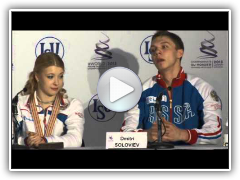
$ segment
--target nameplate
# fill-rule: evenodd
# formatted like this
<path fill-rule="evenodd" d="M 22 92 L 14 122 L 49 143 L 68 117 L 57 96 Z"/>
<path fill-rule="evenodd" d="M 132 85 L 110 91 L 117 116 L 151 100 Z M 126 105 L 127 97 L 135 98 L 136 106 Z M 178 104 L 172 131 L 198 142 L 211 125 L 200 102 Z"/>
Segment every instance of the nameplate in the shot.
<path fill-rule="evenodd" d="M 115 148 L 113 149 L 126 148 L 147 148 L 147 132 L 107 132 L 106 135 L 106 149 L 110 149 Z"/>

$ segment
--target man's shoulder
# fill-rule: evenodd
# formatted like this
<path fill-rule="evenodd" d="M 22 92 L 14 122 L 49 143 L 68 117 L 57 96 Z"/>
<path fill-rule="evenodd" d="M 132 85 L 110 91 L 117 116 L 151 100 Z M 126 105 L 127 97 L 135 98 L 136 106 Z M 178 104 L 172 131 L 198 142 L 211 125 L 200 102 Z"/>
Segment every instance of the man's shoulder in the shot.
<path fill-rule="evenodd" d="M 213 91 L 214 91 L 214 89 L 212 85 L 211 85 L 206 81 L 201 78 L 194 75 L 188 74 L 187 75 L 187 80 L 190 84 L 196 88 L 201 95 L 205 97 L 207 95 Z"/>
<path fill-rule="evenodd" d="M 201 78 L 197 76 L 191 74 L 187 74 L 187 81 L 191 83 L 192 85 L 196 87 L 201 86 L 207 86 L 212 87 L 208 82 Z"/>
<path fill-rule="evenodd" d="M 146 80 L 143 84 L 143 91 L 154 86 L 155 85 L 157 81 L 156 80 L 156 76 L 154 76 Z"/>

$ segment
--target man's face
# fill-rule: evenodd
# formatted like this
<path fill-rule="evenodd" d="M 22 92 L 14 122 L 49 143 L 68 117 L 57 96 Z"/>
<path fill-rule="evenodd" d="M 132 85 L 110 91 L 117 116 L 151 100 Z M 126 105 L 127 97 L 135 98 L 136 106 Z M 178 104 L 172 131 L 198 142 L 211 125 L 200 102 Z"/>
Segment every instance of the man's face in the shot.
<path fill-rule="evenodd" d="M 165 36 L 160 37 L 162 36 L 156 38 L 152 41 L 150 51 L 152 55 L 152 59 L 153 59 L 155 65 L 160 72 L 163 71 L 161 72 L 168 70 L 174 70 L 175 68 L 179 68 L 180 64 L 180 59 L 183 55 L 183 51 L 182 49 L 176 50 L 176 47 L 173 41 L 169 38 Z"/>
<path fill-rule="evenodd" d="M 38 91 L 40 91 L 44 94 L 48 96 L 54 96 L 60 91 L 63 86 L 63 76 L 64 72 L 62 68 L 61 67 L 51 66 L 47 68 L 46 68 L 40 73 L 36 75 L 36 79 L 38 80 L 38 86 L 39 84 Z"/>

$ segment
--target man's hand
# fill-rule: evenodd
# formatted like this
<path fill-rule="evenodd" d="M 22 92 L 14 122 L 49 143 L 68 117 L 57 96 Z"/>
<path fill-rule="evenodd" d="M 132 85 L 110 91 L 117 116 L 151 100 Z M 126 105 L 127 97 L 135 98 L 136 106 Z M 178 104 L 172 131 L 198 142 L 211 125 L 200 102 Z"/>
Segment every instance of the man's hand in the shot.
<path fill-rule="evenodd" d="M 187 130 L 179 129 L 181 128 L 176 127 L 173 123 L 169 122 L 163 117 L 162 120 L 162 134 L 164 134 L 163 138 L 162 136 L 162 141 L 165 142 L 169 142 L 182 141 L 187 142 L 189 138 L 189 134 L 188 134 Z M 153 123 L 152 128 L 144 131 L 147 132 L 148 136 L 148 141 L 151 142 L 156 141 L 158 138 L 158 126 L 157 121 Z M 165 129 L 166 127 L 166 132 L 164 135 Z M 165 128 L 164 129 L 163 122 L 165 126 Z"/>
<path fill-rule="evenodd" d="M 152 126 L 153 127 L 147 130 L 144 131 L 147 132 L 148 137 L 148 141 L 151 142 L 156 141 L 158 138 L 158 125 L 156 121 L 155 121 Z"/>
<path fill-rule="evenodd" d="M 165 118 L 162 118 L 164 124 L 166 129 L 166 131 L 163 137 L 162 136 L 162 141 L 166 142 L 170 142 L 181 141 L 187 142 L 189 138 L 189 134 L 188 134 L 187 130 L 184 130 L 177 127 L 172 123 L 167 121 Z M 162 129 L 164 129 L 163 127 L 163 123 L 162 125 Z M 163 132 L 164 134 L 164 131 Z"/>
<path fill-rule="evenodd" d="M 37 147 L 40 145 L 38 144 L 42 144 L 45 143 L 44 139 L 41 137 L 36 133 L 31 132 L 27 132 L 28 136 L 27 143 L 30 147 Z"/>

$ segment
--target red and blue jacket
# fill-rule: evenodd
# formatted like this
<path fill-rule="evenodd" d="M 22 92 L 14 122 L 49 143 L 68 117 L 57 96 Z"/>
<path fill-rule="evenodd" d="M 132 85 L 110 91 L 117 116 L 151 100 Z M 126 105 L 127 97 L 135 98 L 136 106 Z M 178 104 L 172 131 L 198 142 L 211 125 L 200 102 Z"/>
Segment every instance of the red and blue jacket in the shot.
<path fill-rule="evenodd" d="M 173 81 L 171 87 L 167 87 L 160 74 L 151 78 L 144 83 L 143 88 L 143 92 L 139 102 L 134 108 L 125 113 L 123 125 L 121 131 L 125 132 L 134 131 L 136 132 L 151 128 L 153 123 L 157 120 L 155 108 L 156 99 L 161 92 L 163 94 L 161 103 L 162 111 L 162 116 L 168 121 L 174 124 L 179 128 L 188 130 L 189 138 L 187 144 L 215 144 L 217 143 L 217 139 L 221 137 L 222 130 L 221 121 L 221 101 L 213 87 L 202 79 L 185 73 L 182 67 L 177 77 Z M 175 142 L 175 144 L 186 144 L 182 142 Z M 170 97 L 168 92 L 168 91 L 170 91 Z"/>

